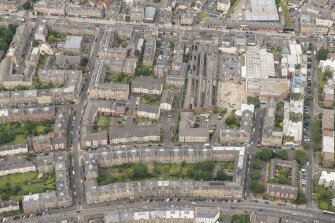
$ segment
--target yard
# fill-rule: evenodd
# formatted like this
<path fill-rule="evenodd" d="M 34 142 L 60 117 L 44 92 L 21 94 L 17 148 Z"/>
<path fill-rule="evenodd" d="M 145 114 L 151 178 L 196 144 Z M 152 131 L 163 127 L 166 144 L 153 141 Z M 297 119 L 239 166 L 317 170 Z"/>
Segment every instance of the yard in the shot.
<path fill-rule="evenodd" d="M 335 207 L 333 206 L 332 205 L 332 199 L 334 196 L 332 191 L 322 186 L 319 186 L 314 180 L 313 185 L 313 200 L 317 202 L 318 206 L 321 210 L 335 211 Z"/>
<path fill-rule="evenodd" d="M 318 75 L 318 105 L 323 108 L 325 108 L 324 104 L 323 103 L 323 93 L 324 87 L 327 82 L 327 80 L 332 78 L 332 72 L 329 70 L 327 70 L 323 72 L 320 70 L 319 69 L 317 73 Z"/>
<path fill-rule="evenodd" d="M 274 126 L 275 131 L 282 131 L 283 129 L 283 120 L 284 102 L 278 102 L 276 106 L 276 110 L 275 123 L 275 128 Z"/>
<path fill-rule="evenodd" d="M 146 96 L 142 96 L 140 100 L 140 104 L 144 104 L 157 105 L 159 104 L 161 99 L 159 95 L 148 95 Z"/>
<path fill-rule="evenodd" d="M 280 2 L 281 10 L 282 8 L 282 13 L 284 17 L 285 21 L 285 24 L 287 28 L 293 28 L 292 22 L 289 14 L 289 10 L 287 2 L 287 0 L 281 0 Z"/>
<path fill-rule="evenodd" d="M 214 167 L 220 167 L 216 177 L 220 180 L 232 180 L 232 177 L 225 175 L 224 170 L 234 170 L 234 162 L 206 162 L 194 163 L 170 164 L 161 164 L 155 163 L 145 164 L 141 163 L 135 164 L 124 164 L 119 166 L 115 166 L 105 169 L 99 169 L 98 185 L 104 185 L 117 182 L 126 182 L 134 180 L 167 180 L 165 179 L 174 180 L 183 179 L 206 180 L 212 180 Z"/>
<path fill-rule="evenodd" d="M 104 116 L 99 116 L 98 120 L 97 121 L 94 126 L 94 129 L 95 131 L 100 130 L 105 130 L 107 131 L 109 127 L 109 118 Z"/>
<path fill-rule="evenodd" d="M 132 80 L 132 77 L 127 75 L 123 73 L 116 74 L 112 74 L 108 73 L 107 75 L 106 73 L 106 78 L 104 79 L 108 82 L 113 83 L 130 84 Z"/>
<path fill-rule="evenodd" d="M 233 110 L 229 115 L 225 121 L 225 124 L 229 127 L 227 128 L 232 128 L 236 129 L 240 128 L 240 120 L 235 114 L 235 110 Z"/>
<path fill-rule="evenodd" d="M 46 121 L 36 122 L 12 123 L 2 124 L 0 126 L 0 145 L 25 143 L 28 137 L 36 136 L 45 134 L 53 130 L 54 121 L 44 120 Z"/>
<path fill-rule="evenodd" d="M 51 44 L 57 41 L 65 41 L 67 37 L 65 34 L 61 34 L 54 31 L 51 31 L 48 36 L 47 38 L 47 42 L 50 44 Z"/>
<path fill-rule="evenodd" d="M 18 199 L 22 199 L 23 196 L 32 193 L 32 194 L 37 193 L 41 193 L 47 191 L 53 191 L 56 187 L 55 176 L 51 174 L 42 175 L 41 179 L 37 178 L 39 172 L 29 172 L 27 173 L 23 173 L 4 176 L 0 176 L 0 187 L 1 195 L 0 200 Z"/>
<path fill-rule="evenodd" d="M 290 185 L 291 175 L 291 168 L 279 167 L 277 167 L 276 174 L 275 178 L 273 182 L 276 183 L 284 185 Z"/>

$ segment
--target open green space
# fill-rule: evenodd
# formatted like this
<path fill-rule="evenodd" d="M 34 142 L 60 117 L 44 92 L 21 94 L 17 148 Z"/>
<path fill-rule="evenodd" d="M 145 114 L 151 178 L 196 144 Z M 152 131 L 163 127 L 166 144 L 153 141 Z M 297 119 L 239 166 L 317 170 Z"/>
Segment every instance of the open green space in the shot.
<path fill-rule="evenodd" d="M 291 93 L 290 96 L 291 99 L 297 101 L 302 99 L 302 97 L 303 99 L 302 94 L 298 93 Z"/>
<path fill-rule="evenodd" d="M 29 173 L 24 173 L 2 176 L 0 178 L 0 189 L 1 195 L 0 200 L 18 199 L 19 201 L 25 195 L 37 193 L 41 193 L 47 191 L 51 191 L 55 190 L 56 186 L 55 180 L 55 176 L 51 174 L 46 174 L 39 178 L 38 177 L 38 172 L 27 172 Z"/>
<path fill-rule="evenodd" d="M 318 105 L 323 108 L 326 108 L 323 103 L 323 93 L 324 87 L 327 83 L 328 79 L 331 79 L 332 77 L 332 71 L 330 70 L 325 70 L 323 73 L 320 69 L 317 71 L 318 77 Z"/>
<path fill-rule="evenodd" d="M 312 129 L 312 137 L 311 142 L 312 146 L 315 151 L 319 151 L 321 150 L 322 138 L 322 119 L 320 118 L 315 117 Z"/>
<path fill-rule="evenodd" d="M 291 175 L 291 168 L 279 167 L 279 165 L 276 169 L 275 180 L 274 178 L 273 183 L 275 183 L 285 185 L 290 185 Z"/>
<path fill-rule="evenodd" d="M 46 120 L 45 121 L 37 122 L 12 123 L 2 124 L 0 126 L 0 145 L 11 144 L 16 144 L 25 143 L 28 137 L 40 135 L 45 134 L 53 130 L 54 121 Z"/>
<path fill-rule="evenodd" d="M 119 38 L 117 42 L 118 46 L 118 47 L 125 48 L 126 48 L 128 44 L 126 40 L 120 39 Z"/>
<path fill-rule="evenodd" d="M 161 99 L 159 95 L 145 95 L 147 96 L 142 96 L 140 100 L 140 104 L 145 104 L 156 105 L 160 104 L 160 101 Z"/>
<path fill-rule="evenodd" d="M 300 114 L 295 113 L 291 112 L 289 116 L 289 120 L 291 120 L 293 122 L 297 122 L 302 121 L 302 115 Z"/>
<path fill-rule="evenodd" d="M 228 128 L 236 128 L 234 129 L 240 128 L 240 120 L 235 114 L 235 110 L 233 110 L 229 115 L 225 121 L 225 125 L 226 124 Z"/>
<path fill-rule="evenodd" d="M 104 185 L 112 183 L 121 182 L 125 182 L 137 180 L 163 180 L 167 179 L 172 180 L 185 179 L 202 180 L 206 180 L 206 181 L 215 179 L 223 181 L 231 181 L 232 177 L 225 174 L 224 170 L 234 170 L 234 162 L 216 162 L 204 161 L 206 162 L 193 163 L 169 164 L 171 163 L 163 164 L 154 163 L 146 164 L 142 163 L 132 164 L 132 163 L 115 166 L 109 168 L 99 169 L 99 175 L 97 180 L 99 185 Z M 213 176 L 214 171 L 214 167 L 217 167 L 216 177 Z"/>
<path fill-rule="evenodd" d="M 204 11 L 200 13 L 199 13 L 198 17 L 199 21 L 201 21 L 210 15 L 209 14 L 209 13 L 205 11 Z"/>
<path fill-rule="evenodd" d="M 135 74 L 133 75 L 138 76 L 149 76 L 153 74 L 153 67 L 144 66 L 143 64 L 139 62 L 136 67 L 135 70 Z"/>
<path fill-rule="evenodd" d="M 316 57 L 318 61 L 322 60 L 326 60 L 328 57 L 328 51 L 323 47 L 321 47 L 317 52 Z"/>
<path fill-rule="evenodd" d="M 9 48 L 11 42 L 16 31 L 16 27 L 13 25 L 11 24 L 7 27 L 0 27 L 0 50 L 2 50 L 6 52 Z"/>
<path fill-rule="evenodd" d="M 322 186 L 320 186 L 315 183 L 314 182 L 313 191 L 313 198 L 317 203 L 319 208 L 323 210 L 333 211 L 333 212 L 335 211 L 335 207 L 333 206 L 332 205 L 332 199 L 334 196 L 332 192 L 328 189 Z"/>
<path fill-rule="evenodd" d="M 220 114 L 221 117 L 223 117 L 227 111 L 227 109 L 221 108 L 217 106 L 213 109 L 213 113 L 216 114 Z"/>
<path fill-rule="evenodd" d="M 250 216 L 247 214 L 234 214 L 232 217 L 232 221 L 230 222 L 235 223 L 249 223 L 250 221 Z"/>
<path fill-rule="evenodd" d="M 283 17 L 284 15 L 285 23 L 286 27 L 292 29 L 290 28 L 294 28 L 293 27 L 292 21 L 289 14 L 289 10 L 287 0 L 281 0 L 280 3 L 280 4 L 282 11 Z"/>
<path fill-rule="evenodd" d="M 97 132 L 99 130 L 103 130 L 107 131 L 109 127 L 109 118 L 104 116 L 99 116 L 98 120 L 95 123 L 93 127 L 94 131 Z"/>
<path fill-rule="evenodd" d="M 275 123 L 274 130 L 277 131 L 282 131 L 283 129 L 283 120 L 284 116 L 283 118 L 284 110 L 284 102 L 278 102 L 276 105 L 276 110 Z"/>
<path fill-rule="evenodd" d="M 254 108 L 259 108 L 260 107 L 260 103 L 259 99 L 254 97 L 248 96 L 247 99 L 247 104 L 250 104 L 248 105 L 252 104 L 256 107 Z"/>
<path fill-rule="evenodd" d="M 57 41 L 65 41 L 67 37 L 67 35 L 63 34 L 53 31 L 52 31 L 48 34 L 47 41 L 50 45 L 51 44 Z"/>
<path fill-rule="evenodd" d="M 132 80 L 132 77 L 127 75 L 123 73 L 115 74 L 109 74 L 111 73 L 107 74 L 105 80 L 108 82 L 113 83 L 130 84 Z"/>

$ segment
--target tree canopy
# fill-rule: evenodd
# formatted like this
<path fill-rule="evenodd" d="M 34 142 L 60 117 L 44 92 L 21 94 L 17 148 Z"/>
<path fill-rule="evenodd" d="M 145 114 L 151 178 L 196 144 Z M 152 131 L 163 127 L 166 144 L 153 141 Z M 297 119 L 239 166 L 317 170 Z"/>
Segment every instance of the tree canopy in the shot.
<path fill-rule="evenodd" d="M 305 193 L 299 188 L 298 191 L 297 197 L 295 201 L 293 202 L 298 205 L 303 204 L 305 204 L 307 200 Z"/>
<path fill-rule="evenodd" d="M 272 155 L 272 150 L 271 150 L 267 148 L 266 148 L 261 151 L 256 153 L 256 158 L 258 158 L 264 161 L 267 161 L 271 159 L 273 154 Z"/>
<path fill-rule="evenodd" d="M 250 188 L 253 193 L 257 193 L 260 194 L 264 193 L 265 189 L 265 188 L 264 184 L 261 183 L 256 180 L 252 180 L 250 186 Z"/>
<path fill-rule="evenodd" d="M 305 165 L 307 161 L 307 155 L 305 151 L 303 150 L 297 150 L 295 153 L 295 158 L 300 165 Z"/>
<path fill-rule="evenodd" d="M 328 56 L 328 51 L 323 47 L 321 47 L 318 51 L 316 55 L 316 57 L 318 61 L 322 60 L 326 60 Z"/>
<path fill-rule="evenodd" d="M 288 154 L 287 150 L 280 150 L 276 152 L 276 157 L 277 155 L 280 159 L 287 160 L 288 158 Z"/>
<path fill-rule="evenodd" d="M 16 31 L 16 27 L 15 26 L 10 24 L 8 27 L 0 27 L 0 50 L 2 50 L 7 51 L 11 42 Z"/>

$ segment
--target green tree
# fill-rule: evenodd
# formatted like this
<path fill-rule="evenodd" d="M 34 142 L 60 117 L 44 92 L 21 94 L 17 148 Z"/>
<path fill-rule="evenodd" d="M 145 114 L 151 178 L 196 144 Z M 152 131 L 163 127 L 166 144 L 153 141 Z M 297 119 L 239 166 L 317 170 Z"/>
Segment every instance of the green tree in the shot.
<path fill-rule="evenodd" d="M 219 170 L 217 173 L 217 179 L 221 181 L 226 181 L 230 179 L 231 178 L 227 175 L 226 174 L 223 170 Z"/>
<path fill-rule="evenodd" d="M 307 161 L 307 155 L 305 151 L 303 150 L 298 150 L 296 151 L 295 152 L 295 160 L 297 160 L 297 162 L 301 165 L 305 165 Z"/>
<path fill-rule="evenodd" d="M 288 158 L 288 154 L 287 150 L 280 150 L 276 152 L 276 157 L 277 155 L 280 159 L 287 160 Z"/>
<path fill-rule="evenodd" d="M 129 168 L 128 170 L 127 168 L 126 175 L 127 175 L 129 179 L 133 180 L 135 176 L 135 172 L 133 168 Z"/>
<path fill-rule="evenodd" d="M 252 167 L 255 169 L 260 170 L 262 168 L 262 164 L 263 164 L 262 160 L 258 159 L 254 159 L 252 163 Z"/>
<path fill-rule="evenodd" d="M 20 193 L 22 188 L 18 185 L 15 185 L 13 189 L 12 190 L 12 194 L 16 196 L 16 195 L 20 195 L 18 194 Z"/>
<path fill-rule="evenodd" d="M 265 189 L 265 188 L 264 184 L 261 183 L 256 180 L 252 180 L 250 186 L 250 190 L 254 193 L 260 194 L 264 193 Z"/>
<path fill-rule="evenodd" d="M 47 40 L 48 43 L 51 44 L 55 42 L 55 37 L 52 35 L 50 35 Z"/>
<path fill-rule="evenodd" d="M 261 175 L 261 171 L 259 170 L 253 170 L 251 173 L 251 179 L 256 180 L 260 179 Z"/>
<path fill-rule="evenodd" d="M 24 8 L 22 9 L 29 10 L 32 8 L 32 4 L 31 4 L 30 0 L 29 0 L 25 2 L 22 7 Z"/>
<path fill-rule="evenodd" d="M 294 202 L 294 203 L 298 205 L 305 204 L 306 204 L 307 199 L 305 194 L 299 187 L 297 197 Z"/>
<path fill-rule="evenodd" d="M 260 103 L 259 99 L 258 99 L 254 97 L 248 96 L 247 99 L 247 104 L 252 104 L 256 107 L 254 108 L 259 108 L 260 107 Z"/>
<path fill-rule="evenodd" d="M 139 164 L 134 165 L 133 170 L 134 168 L 134 179 L 144 179 L 148 177 L 149 177 L 148 171 L 147 170 L 147 166 L 144 164 L 141 163 Z"/>
<path fill-rule="evenodd" d="M 153 175 L 154 177 L 158 177 L 160 173 L 160 171 L 158 167 L 157 166 L 156 164 L 153 169 Z"/>
<path fill-rule="evenodd" d="M 5 201 L 9 200 L 9 194 L 5 193 L 2 193 L 1 196 L 1 200 Z"/>
<path fill-rule="evenodd" d="M 256 158 L 258 158 L 264 161 L 267 161 L 271 159 L 273 154 L 272 155 L 272 150 L 268 149 L 269 148 L 265 148 L 261 151 L 256 153 Z"/>
<path fill-rule="evenodd" d="M 326 60 L 328 56 L 328 51 L 323 47 L 321 47 L 318 51 L 316 55 L 316 57 L 318 61 L 322 60 Z"/>

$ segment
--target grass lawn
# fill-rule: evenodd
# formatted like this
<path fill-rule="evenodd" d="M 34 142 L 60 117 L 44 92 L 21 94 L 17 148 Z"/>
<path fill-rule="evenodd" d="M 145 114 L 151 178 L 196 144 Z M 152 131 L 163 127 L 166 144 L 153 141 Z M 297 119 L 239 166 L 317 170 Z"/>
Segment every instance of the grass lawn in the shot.
<path fill-rule="evenodd" d="M 20 135 L 16 135 L 14 140 L 11 142 L 6 144 L 6 145 L 15 144 L 23 144 L 27 142 L 27 136 L 19 134 Z"/>
<path fill-rule="evenodd" d="M 41 193 L 47 191 L 52 191 L 56 189 L 55 176 L 50 174 L 45 174 L 42 178 L 38 179 L 38 172 L 30 172 L 26 173 L 23 173 L 4 176 L 0 176 L 0 192 L 9 194 L 9 199 L 22 199 L 23 195 L 38 193 Z M 14 187 L 17 187 L 17 192 L 13 192 L 15 191 Z M 6 188 L 10 187 L 9 193 Z"/>
<path fill-rule="evenodd" d="M 97 124 L 98 126 L 103 128 L 106 129 L 109 127 L 109 118 L 104 116 L 99 116 L 99 119 Z"/>
<path fill-rule="evenodd" d="M 108 82 L 113 83 L 130 84 L 132 80 L 132 77 L 127 75 L 123 73 L 119 73 L 121 74 L 107 74 L 105 80 Z"/>
<path fill-rule="evenodd" d="M 160 103 L 160 96 L 158 95 L 149 95 L 147 96 L 142 96 L 140 102 L 140 104 L 144 104 L 157 105 Z"/>

